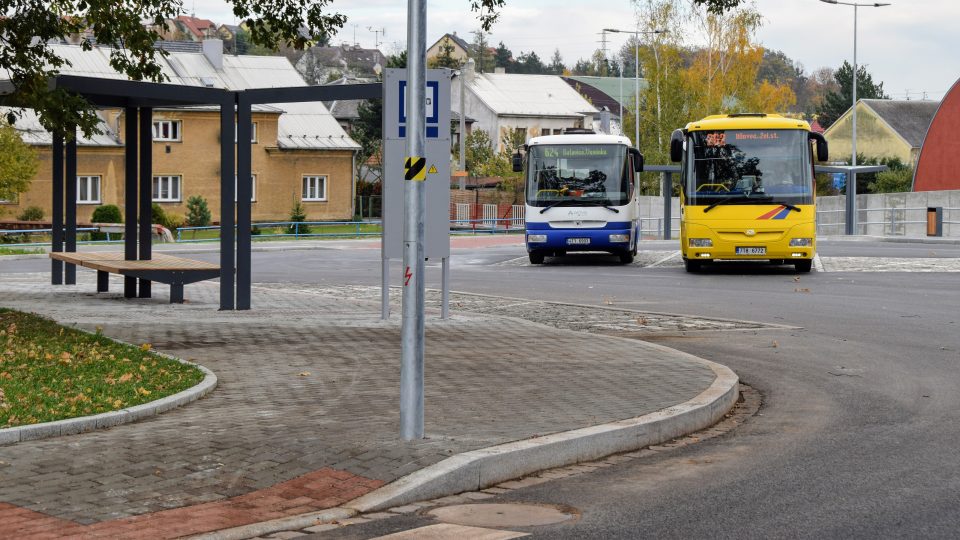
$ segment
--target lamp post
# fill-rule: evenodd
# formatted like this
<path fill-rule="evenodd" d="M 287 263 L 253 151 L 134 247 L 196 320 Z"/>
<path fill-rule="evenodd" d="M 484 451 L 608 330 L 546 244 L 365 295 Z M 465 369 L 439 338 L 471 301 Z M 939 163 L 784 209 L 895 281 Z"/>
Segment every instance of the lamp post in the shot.
<path fill-rule="evenodd" d="M 850 6 L 854 7 L 854 37 L 852 87 L 852 137 L 851 141 L 852 151 L 852 158 L 851 165 L 857 167 L 857 82 L 858 70 L 856 53 L 857 49 L 857 16 L 859 7 L 880 7 L 889 6 L 889 3 L 867 3 L 845 2 L 837 0 L 819 0 L 824 3 Z M 856 234 L 856 172 L 851 170 L 847 183 L 847 212 L 852 215 L 853 219 L 847 219 L 847 235 Z"/>
<path fill-rule="evenodd" d="M 634 145 L 639 151 L 639 61 L 639 34 L 658 34 L 665 33 L 667 30 L 654 30 L 650 31 L 630 30 L 625 30 L 606 28 L 603 32 L 620 33 L 625 33 L 634 34 L 636 38 L 635 47 L 635 136 Z M 621 126 L 623 120 L 621 115 Z"/>

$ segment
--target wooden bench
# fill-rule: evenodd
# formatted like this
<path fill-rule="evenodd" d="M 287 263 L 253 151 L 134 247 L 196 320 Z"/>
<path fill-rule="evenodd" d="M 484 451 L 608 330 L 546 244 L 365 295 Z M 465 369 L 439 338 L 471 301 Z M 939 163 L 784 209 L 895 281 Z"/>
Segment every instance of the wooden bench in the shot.
<path fill-rule="evenodd" d="M 107 292 L 109 288 L 109 274 L 113 273 L 125 276 L 168 284 L 170 288 L 170 303 L 183 303 L 183 285 L 220 277 L 220 267 L 216 264 L 155 253 L 150 260 L 125 260 L 124 254 L 119 252 L 49 252 L 50 258 L 71 264 L 97 270 L 97 292 Z"/>

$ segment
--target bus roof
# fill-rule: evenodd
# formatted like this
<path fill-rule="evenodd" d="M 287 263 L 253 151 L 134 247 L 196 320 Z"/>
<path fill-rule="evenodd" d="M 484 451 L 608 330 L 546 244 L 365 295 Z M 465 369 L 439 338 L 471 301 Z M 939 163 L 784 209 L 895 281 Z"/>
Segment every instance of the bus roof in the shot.
<path fill-rule="evenodd" d="M 809 124 L 805 121 L 785 117 L 778 114 L 752 114 L 745 114 L 711 115 L 699 121 L 691 122 L 686 125 L 687 131 L 723 130 L 739 129 L 797 129 L 810 130 Z"/>
<path fill-rule="evenodd" d="M 555 145 L 612 144 L 618 144 L 627 146 L 631 146 L 630 140 L 626 137 L 617 135 L 597 134 L 563 134 L 559 135 L 542 136 L 533 138 L 528 142 L 528 146 L 542 145 L 544 144 Z"/>

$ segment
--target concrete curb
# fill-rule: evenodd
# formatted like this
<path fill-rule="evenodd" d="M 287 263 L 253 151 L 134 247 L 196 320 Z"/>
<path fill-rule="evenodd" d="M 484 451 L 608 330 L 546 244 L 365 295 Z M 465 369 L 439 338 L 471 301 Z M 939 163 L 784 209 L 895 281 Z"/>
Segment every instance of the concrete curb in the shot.
<path fill-rule="evenodd" d="M 212 371 L 201 365 L 155 351 L 155 353 L 178 362 L 196 367 L 204 373 L 205 377 L 199 384 L 175 394 L 144 404 L 96 415 L 22 426 L 0 429 L 0 446 L 41 439 L 66 435 L 72 435 L 115 426 L 136 421 L 159 414 L 197 400 L 209 393 L 217 386 L 217 377 Z"/>
<path fill-rule="evenodd" d="M 483 489 L 502 482 L 543 470 L 597 459 L 612 454 L 631 451 L 657 444 L 705 428 L 719 421 L 735 404 L 738 396 L 738 377 L 729 368 L 706 360 L 696 359 L 712 368 L 717 377 L 708 389 L 692 399 L 676 406 L 639 417 L 505 444 L 460 454 L 413 473 L 342 506 L 360 512 L 370 512 L 458 493 Z"/>
<path fill-rule="evenodd" d="M 736 404 L 739 392 L 737 375 L 727 367 L 659 345 L 647 343 L 650 347 L 694 360 L 711 368 L 717 377 L 708 388 L 692 399 L 673 407 L 635 418 L 509 443 L 456 455 L 422 469 L 336 508 L 192 536 L 196 540 L 237 540 L 261 536 L 281 531 L 300 529 L 326 521 L 345 519 L 362 513 L 387 509 L 419 501 L 483 489 L 502 482 L 547 469 L 598 459 L 613 454 L 631 451 L 670 440 L 713 425 Z"/>

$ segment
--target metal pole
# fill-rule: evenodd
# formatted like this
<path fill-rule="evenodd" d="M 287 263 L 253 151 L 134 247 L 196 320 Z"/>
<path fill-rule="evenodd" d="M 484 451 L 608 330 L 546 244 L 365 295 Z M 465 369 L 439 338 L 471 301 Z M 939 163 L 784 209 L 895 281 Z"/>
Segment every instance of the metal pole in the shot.
<path fill-rule="evenodd" d="M 51 252 L 63 252 L 64 236 L 64 230 L 63 226 L 64 216 L 64 135 L 60 132 L 54 132 L 52 143 L 52 238 Z M 63 285 L 63 260 L 51 259 L 51 281 L 53 285 Z"/>
<path fill-rule="evenodd" d="M 252 210 L 251 131 L 252 120 L 251 111 L 251 101 L 243 92 L 238 93 L 236 134 L 237 132 L 236 155 L 237 186 L 236 192 L 236 310 L 247 310 L 251 309 L 251 214 Z M 228 141 L 228 137 L 222 137 Z"/>
<path fill-rule="evenodd" d="M 139 143 L 140 147 L 139 160 L 139 260 L 152 260 L 152 179 L 152 108 L 142 107 L 139 112 Z M 152 294 L 152 281 L 140 278 L 138 296 L 142 298 L 150 298 Z"/>
<path fill-rule="evenodd" d="M 623 101 L 622 103 L 623 95 L 623 67 L 621 64 L 620 68 L 619 79 L 619 94 L 618 98 L 619 110 L 619 119 L 621 131 L 621 134 L 623 134 L 623 127 L 624 122 L 623 113 Z"/>
<path fill-rule="evenodd" d="M 640 146 L 639 135 L 639 31 L 635 35 L 635 41 L 634 45 L 635 49 L 635 126 L 635 134 L 634 147 L 639 150 Z"/>
<path fill-rule="evenodd" d="M 381 279 L 381 320 L 388 320 L 390 315 L 389 292 L 389 259 L 385 257 L 382 258 Z"/>
<path fill-rule="evenodd" d="M 449 257 L 445 257 L 441 259 L 442 273 L 442 294 L 441 317 L 443 319 L 449 319 Z"/>
<path fill-rule="evenodd" d="M 851 161 L 853 168 L 857 166 L 857 71 L 857 22 L 858 6 L 854 3 L 854 39 L 853 62 L 852 93 L 852 161 Z M 847 222 L 847 235 L 855 235 L 857 227 L 857 206 L 856 202 L 857 186 L 857 175 L 852 169 L 848 176 L 847 191 L 847 208 L 849 212 Z"/>
<path fill-rule="evenodd" d="M 66 142 L 65 171 L 65 247 L 64 252 L 76 252 L 77 230 L 77 141 L 77 126 L 70 126 L 71 138 Z M 65 268 L 65 285 L 76 285 L 76 264 L 66 263 Z"/>
<path fill-rule="evenodd" d="M 401 371 L 400 408 L 401 438 L 406 441 L 424 438 L 423 381 L 424 335 L 424 211 L 425 198 L 422 181 L 405 180 L 404 192 L 405 204 L 404 227 L 401 350 Z M 426 83 L 425 70 L 426 0 L 408 0 L 407 94 L 406 99 L 407 121 L 407 161 L 417 162 L 425 155 L 425 89 Z"/>
<path fill-rule="evenodd" d="M 460 77 L 460 97 L 459 120 L 459 131 L 460 135 L 459 140 L 459 161 L 458 166 L 460 171 L 465 171 L 465 139 L 466 135 L 465 130 L 465 79 L 466 70 L 461 70 Z M 462 176 L 460 189 L 464 189 Z"/>
<path fill-rule="evenodd" d="M 663 240 L 671 240 L 672 208 L 672 172 L 667 171 L 662 173 L 663 208 L 664 224 L 664 229 Z"/>
<path fill-rule="evenodd" d="M 220 168 L 221 172 L 220 207 L 220 310 L 233 310 L 235 306 L 235 198 L 235 144 L 226 137 L 222 136 L 220 142 Z M 231 94 L 230 98 L 220 103 L 220 134 L 226 134 L 235 129 L 235 97 Z M 177 230 L 177 240 L 180 241 L 180 231 Z"/>
<path fill-rule="evenodd" d="M 138 138 L 139 130 L 138 109 L 134 107 L 125 107 L 125 188 L 124 192 L 125 210 L 124 245 L 124 259 L 130 261 L 138 259 L 138 217 L 139 202 L 138 198 L 139 176 L 138 162 L 139 148 Z M 124 298 L 133 298 L 137 297 L 137 278 L 126 276 L 124 280 Z"/>

